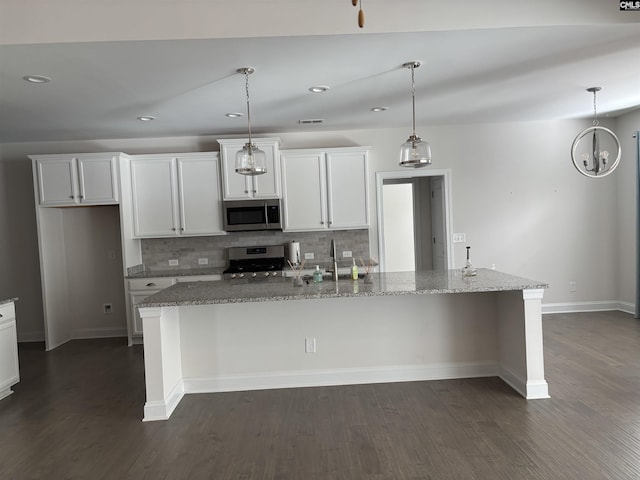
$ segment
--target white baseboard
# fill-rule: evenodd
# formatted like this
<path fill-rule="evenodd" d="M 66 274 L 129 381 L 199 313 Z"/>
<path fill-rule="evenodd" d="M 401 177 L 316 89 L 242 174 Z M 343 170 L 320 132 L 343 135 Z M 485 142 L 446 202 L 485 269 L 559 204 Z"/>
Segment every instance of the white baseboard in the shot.
<path fill-rule="evenodd" d="M 156 401 L 151 402 L 147 401 L 144 406 L 144 415 L 143 422 L 151 421 L 167 420 L 171 415 L 185 394 L 185 386 L 182 380 L 177 383 L 169 394 L 166 402 Z"/>
<path fill-rule="evenodd" d="M 104 328 L 90 328 L 76 329 L 71 332 L 71 339 L 89 339 L 104 338 L 127 337 L 127 329 L 119 327 L 108 327 Z"/>
<path fill-rule="evenodd" d="M 207 378 L 184 378 L 184 385 L 185 393 L 210 393 L 270 389 L 344 385 L 435 380 L 465 378 L 498 376 L 499 369 L 497 363 L 454 363 L 435 365 L 386 367 L 382 368 L 340 369 L 313 371 L 279 372 L 272 373 L 226 376 Z"/>
<path fill-rule="evenodd" d="M 613 311 L 617 310 L 632 314 L 635 314 L 635 305 L 629 302 L 615 301 L 593 301 L 589 302 L 578 302 L 556 303 L 546 303 L 542 304 L 542 314 L 563 313 L 593 312 L 600 311 Z"/>
<path fill-rule="evenodd" d="M 540 399 L 549 398 L 548 388 L 548 384 L 545 380 L 537 381 L 526 381 L 512 371 L 501 365 L 499 376 L 502 380 L 510 386 L 522 396 L 527 399 Z"/>

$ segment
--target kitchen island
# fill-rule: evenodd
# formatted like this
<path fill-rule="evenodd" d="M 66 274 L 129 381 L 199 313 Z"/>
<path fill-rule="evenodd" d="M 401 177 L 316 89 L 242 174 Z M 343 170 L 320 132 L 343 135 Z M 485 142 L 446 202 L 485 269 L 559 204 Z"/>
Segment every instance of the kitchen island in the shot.
<path fill-rule="evenodd" d="M 145 299 L 140 305 L 144 332 L 146 399 L 144 421 L 168 419 L 185 393 L 205 393 L 259 389 L 498 376 L 527 399 L 548 398 L 548 387 L 544 375 L 541 312 L 541 301 L 545 283 L 480 268 L 476 277 L 463 278 L 459 270 L 371 274 L 369 279 L 329 281 L 294 286 L 291 278 L 264 281 L 192 282 L 179 283 Z"/>

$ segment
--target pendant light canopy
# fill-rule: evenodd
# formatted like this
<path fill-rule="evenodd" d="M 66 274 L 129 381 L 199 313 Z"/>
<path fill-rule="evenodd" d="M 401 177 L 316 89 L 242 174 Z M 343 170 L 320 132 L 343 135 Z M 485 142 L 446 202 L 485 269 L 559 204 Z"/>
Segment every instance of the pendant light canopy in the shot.
<path fill-rule="evenodd" d="M 588 177 L 595 178 L 605 177 L 613 172 L 619 164 L 621 156 L 621 148 L 619 140 L 613 131 L 598 125 L 596 105 L 596 93 L 601 90 L 601 87 L 592 87 L 587 89 L 587 91 L 593 93 L 593 99 L 594 113 L 593 126 L 587 128 L 579 133 L 573 141 L 571 152 L 572 161 L 576 169 L 582 174 Z M 617 150 L 616 158 L 610 162 L 610 151 Z"/>
<path fill-rule="evenodd" d="M 248 142 L 236 153 L 235 168 L 236 173 L 253 176 L 267 173 L 266 164 L 266 155 L 264 151 L 260 149 L 252 142 L 251 131 L 250 101 L 249 92 L 249 75 L 255 72 L 254 67 L 244 67 L 237 70 L 237 72 L 245 75 L 245 85 L 247 109 L 248 129 Z"/>
<path fill-rule="evenodd" d="M 415 68 L 419 67 L 421 63 L 417 61 L 404 63 L 403 67 L 411 69 L 412 89 L 413 132 L 406 142 L 401 145 L 399 165 L 405 167 L 412 167 L 417 168 L 426 166 L 431 164 L 432 158 L 430 144 L 416 135 L 415 128 Z"/>

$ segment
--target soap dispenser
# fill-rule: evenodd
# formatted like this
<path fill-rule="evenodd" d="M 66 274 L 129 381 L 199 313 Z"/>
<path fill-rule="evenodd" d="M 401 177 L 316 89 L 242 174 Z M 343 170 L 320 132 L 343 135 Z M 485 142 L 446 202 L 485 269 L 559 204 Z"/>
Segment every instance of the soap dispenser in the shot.
<path fill-rule="evenodd" d="M 322 273 L 320 270 L 319 265 L 316 265 L 315 270 L 313 273 L 313 282 L 316 283 L 321 283 L 323 279 L 322 277 Z"/>
<path fill-rule="evenodd" d="M 356 263 L 355 259 L 353 259 L 353 263 L 351 267 L 351 276 L 352 280 L 358 280 L 358 267 Z"/>

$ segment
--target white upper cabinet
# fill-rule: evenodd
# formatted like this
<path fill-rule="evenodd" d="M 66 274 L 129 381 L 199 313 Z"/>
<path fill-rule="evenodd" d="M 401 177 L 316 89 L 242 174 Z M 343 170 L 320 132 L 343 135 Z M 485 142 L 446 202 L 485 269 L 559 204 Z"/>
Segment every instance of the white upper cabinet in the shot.
<path fill-rule="evenodd" d="M 134 237 L 166 237 L 180 235 L 213 235 L 224 234 L 222 221 L 218 155 L 214 152 L 210 153 L 140 155 L 131 156 L 131 171 Z"/>
<path fill-rule="evenodd" d="M 47 155 L 29 156 L 32 160 L 34 169 L 34 178 L 40 206 L 47 206 L 92 205 L 113 204 L 118 204 L 118 169 L 119 153 L 101 153 L 99 154 L 60 155 Z"/>
<path fill-rule="evenodd" d="M 348 147 L 350 148 L 289 150 L 283 151 L 281 155 L 283 184 L 284 224 L 284 231 L 307 231 L 331 229 L 347 229 L 368 228 L 369 222 L 368 186 L 367 174 L 368 150 L 362 147 Z"/>
<path fill-rule="evenodd" d="M 253 138 L 253 143 L 265 152 L 267 173 L 256 176 L 248 176 L 235 173 L 235 162 L 236 152 L 242 149 L 248 139 L 219 139 L 222 167 L 222 174 L 223 196 L 224 200 L 260 199 L 275 198 L 281 198 L 281 180 L 279 156 L 279 138 Z"/>

